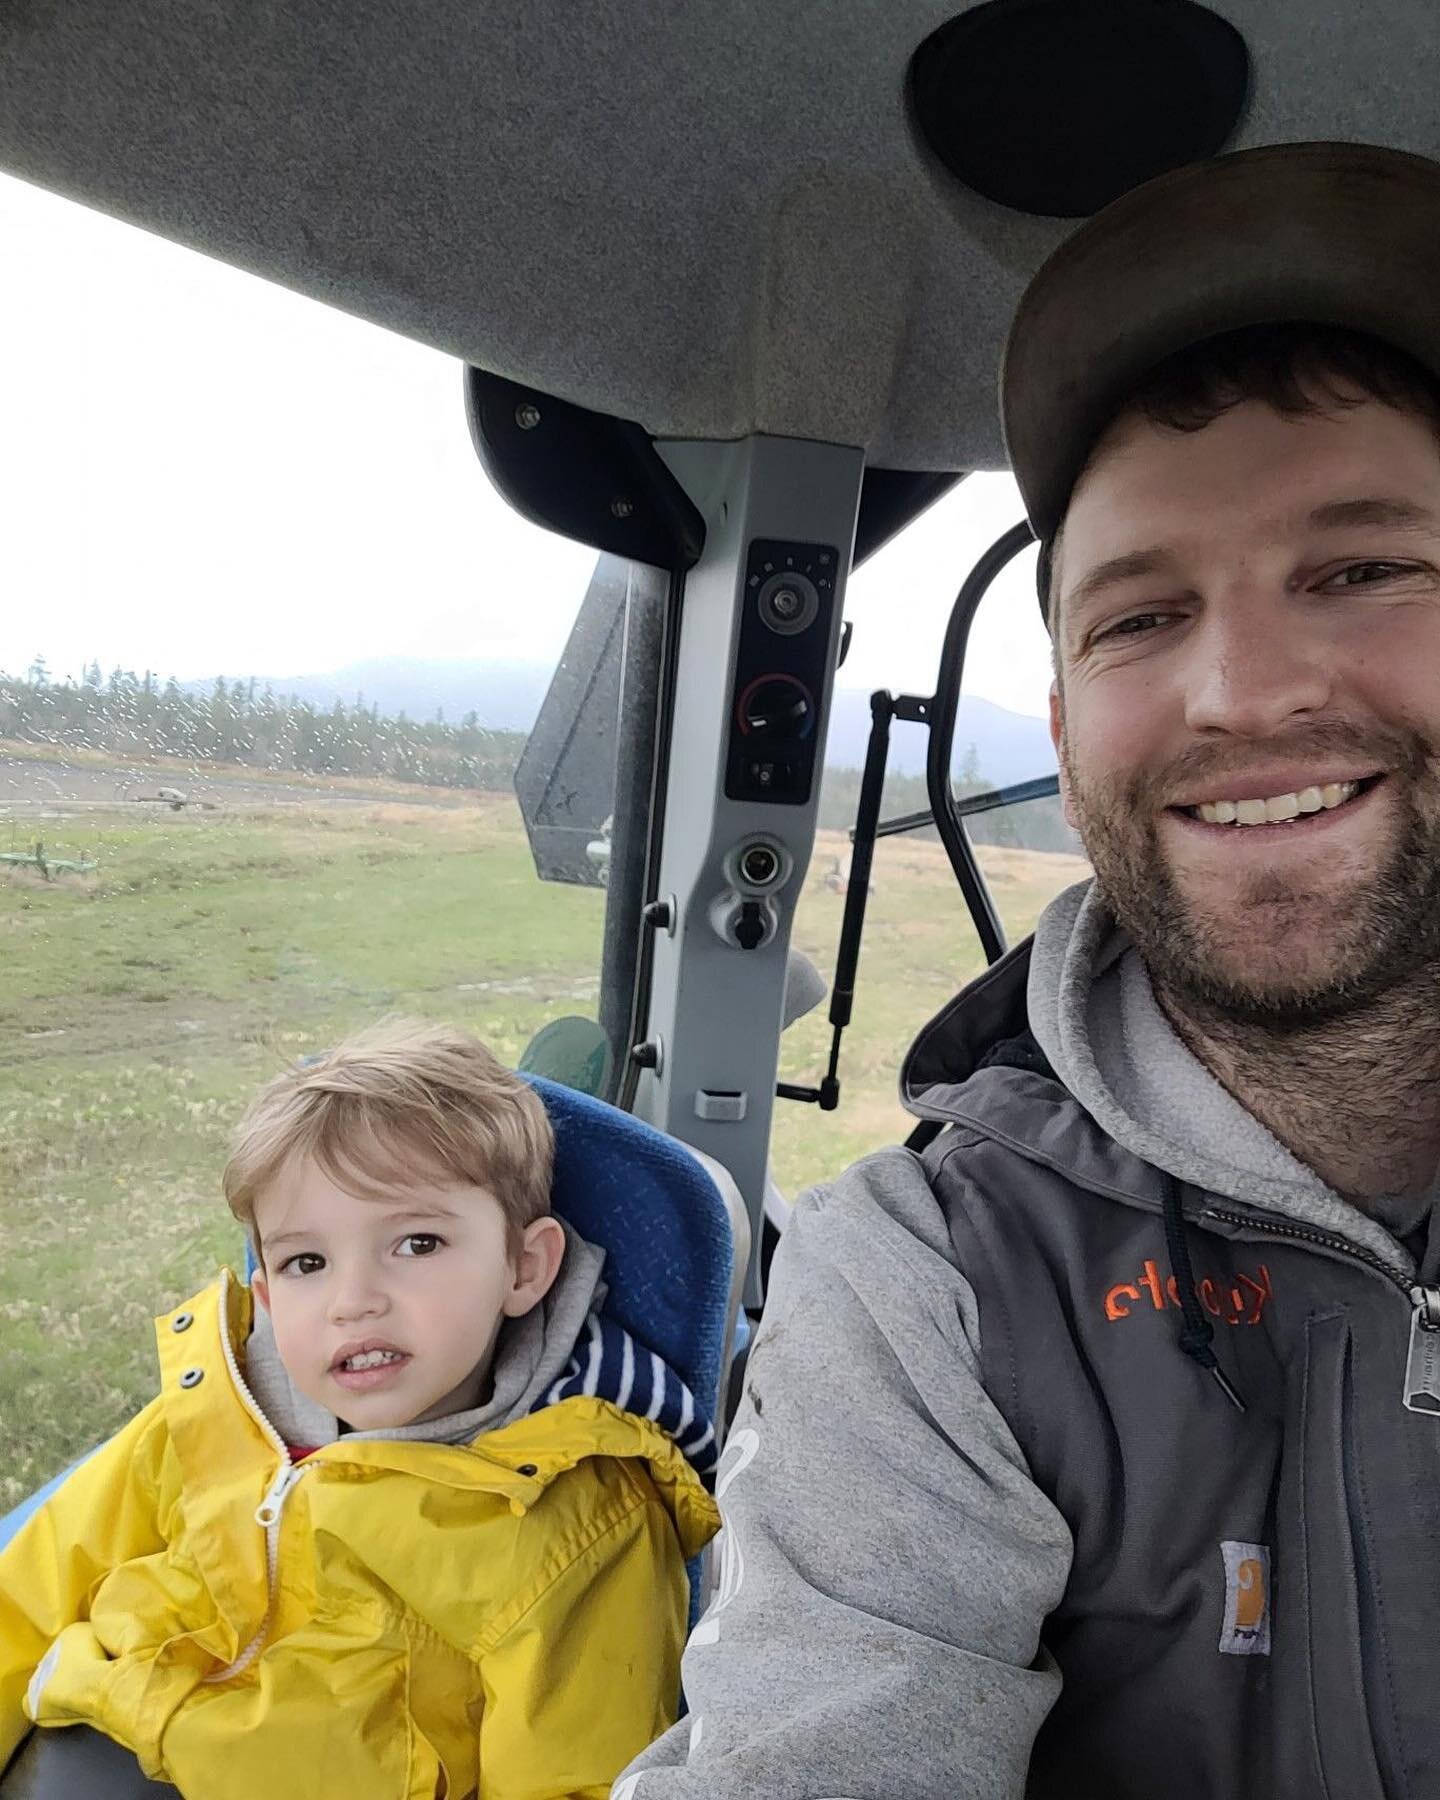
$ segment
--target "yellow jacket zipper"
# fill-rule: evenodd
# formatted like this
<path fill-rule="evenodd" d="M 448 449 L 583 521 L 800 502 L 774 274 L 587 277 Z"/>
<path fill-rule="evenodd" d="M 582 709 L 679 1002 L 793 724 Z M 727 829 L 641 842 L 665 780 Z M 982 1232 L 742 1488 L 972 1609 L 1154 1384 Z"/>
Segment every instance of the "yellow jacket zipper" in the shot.
<path fill-rule="evenodd" d="M 271 1486 L 253 1516 L 266 1535 L 267 1608 L 257 1631 L 232 1663 L 204 1678 L 204 1685 L 217 1684 L 245 1672 L 264 1647 L 274 1618 L 278 1596 L 278 1568 L 280 1524 L 285 1502 L 307 1469 L 295 1465 L 284 1442 L 256 1403 L 239 1369 L 228 1330 L 229 1276 L 223 1282 L 219 1315 L 221 1344 L 229 1374 L 241 1399 L 280 1458 L 280 1465 Z"/>

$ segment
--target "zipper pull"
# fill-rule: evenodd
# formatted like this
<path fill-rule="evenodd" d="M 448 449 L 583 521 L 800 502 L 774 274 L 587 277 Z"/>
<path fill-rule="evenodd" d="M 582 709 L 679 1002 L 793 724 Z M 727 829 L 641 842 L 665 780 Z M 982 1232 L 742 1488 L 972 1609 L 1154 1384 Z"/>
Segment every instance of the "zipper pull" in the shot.
<path fill-rule="evenodd" d="M 278 1523 L 287 1497 L 304 1472 L 304 1468 L 287 1461 L 281 1465 L 274 1481 L 254 1516 L 257 1523 L 267 1529 Z M 1439 1400 L 1436 1410 L 1440 1410 Z"/>
<path fill-rule="evenodd" d="M 1415 1285 L 1409 1291 L 1413 1308 L 1403 1398 L 1407 1410 L 1440 1416 L 1440 1288 Z"/>

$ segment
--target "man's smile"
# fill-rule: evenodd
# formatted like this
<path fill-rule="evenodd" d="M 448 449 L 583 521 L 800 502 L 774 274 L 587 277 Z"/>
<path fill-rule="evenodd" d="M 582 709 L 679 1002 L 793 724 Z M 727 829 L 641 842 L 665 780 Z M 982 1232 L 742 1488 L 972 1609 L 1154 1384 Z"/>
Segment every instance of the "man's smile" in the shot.
<path fill-rule="evenodd" d="M 1387 779 L 1381 772 L 1362 779 L 1311 783 L 1289 791 L 1251 793 L 1165 808 L 1165 816 L 1180 826 L 1213 841 L 1222 836 L 1232 843 L 1241 837 L 1265 844 L 1271 851 L 1283 840 L 1309 840 L 1346 826 L 1373 809 L 1369 801 Z"/>

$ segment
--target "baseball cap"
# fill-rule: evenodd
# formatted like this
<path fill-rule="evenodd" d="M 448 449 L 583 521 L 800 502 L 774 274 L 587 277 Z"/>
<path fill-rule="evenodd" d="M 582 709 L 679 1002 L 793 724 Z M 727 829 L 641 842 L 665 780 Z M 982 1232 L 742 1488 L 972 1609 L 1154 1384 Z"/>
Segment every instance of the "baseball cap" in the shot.
<path fill-rule="evenodd" d="M 1377 338 L 1407 353 L 1440 381 L 1440 164 L 1425 157 L 1361 143 L 1311 142 L 1260 147 L 1185 166 L 1135 188 L 1092 217 L 1045 261 L 1022 296 L 1003 354 L 1000 407 L 1009 457 L 1033 530 L 1047 545 L 1063 520 L 1070 494 L 1098 437 L 1142 377 L 1171 355 L 1201 341 L 1248 326 L 1297 322 L 1344 327 Z"/>

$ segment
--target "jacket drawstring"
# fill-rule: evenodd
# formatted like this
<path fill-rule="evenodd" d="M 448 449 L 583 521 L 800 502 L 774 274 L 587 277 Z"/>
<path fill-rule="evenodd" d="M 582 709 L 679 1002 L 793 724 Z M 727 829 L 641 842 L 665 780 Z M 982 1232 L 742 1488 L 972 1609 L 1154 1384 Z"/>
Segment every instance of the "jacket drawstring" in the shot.
<path fill-rule="evenodd" d="M 1184 1231 L 1184 1217 L 1179 1188 L 1173 1177 L 1165 1173 L 1163 1180 L 1163 1218 L 1170 1264 L 1174 1273 L 1183 1319 L 1179 1348 L 1213 1377 L 1229 1401 L 1242 1413 L 1246 1410 L 1245 1402 L 1220 1366 L 1212 1345 L 1213 1327 L 1199 1301 Z"/>

